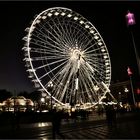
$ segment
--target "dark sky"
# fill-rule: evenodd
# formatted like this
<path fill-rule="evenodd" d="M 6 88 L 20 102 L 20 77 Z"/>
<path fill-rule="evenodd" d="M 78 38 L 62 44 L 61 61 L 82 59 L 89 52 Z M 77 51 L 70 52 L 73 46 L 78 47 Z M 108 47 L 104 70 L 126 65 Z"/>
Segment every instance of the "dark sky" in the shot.
<path fill-rule="evenodd" d="M 107 46 L 110 55 L 112 67 L 112 81 L 120 80 L 118 81 L 128 80 L 127 71 L 126 73 L 127 65 L 131 67 L 134 73 L 138 72 L 137 71 L 136 62 L 130 33 L 126 25 L 125 16 L 127 10 L 134 12 L 137 24 L 134 27 L 133 31 L 137 48 L 139 50 L 140 41 L 139 37 L 140 31 L 140 2 L 136 1 L 120 2 L 122 1 L 107 1 L 100 2 L 90 1 L 62 1 L 58 2 L 44 1 L 32 1 L 28 2 L 26 1 L 4 2 L 0 1 L 0 19 L 1 17 L 0 24 L 0 89 L 5 89 L 13 91 L 16 90 L 17 92 L 26 90 L 29 91 L 34 91 L 33 85 L 28 78 L 24 65 L 23 58 L 23 53 L 21 50 L 24 42 L 22 40 L 25 34 L 24 29 L 29 26 L 30 21 L 33 20 L 35 15 L 48 8 L 53 7 L 66 7 L 71 9 L 75 11 L 83 16 L 93 23 L 93 24 L 97 29 L 103 38 Z"/>

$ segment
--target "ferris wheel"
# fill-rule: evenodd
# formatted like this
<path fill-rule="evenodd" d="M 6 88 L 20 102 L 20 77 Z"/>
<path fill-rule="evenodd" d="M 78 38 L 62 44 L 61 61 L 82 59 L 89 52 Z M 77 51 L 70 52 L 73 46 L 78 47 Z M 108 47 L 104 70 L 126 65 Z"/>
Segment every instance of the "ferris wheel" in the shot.
<path fill-rule="evenodd" d="M 53 7 L 55 8 L 50 8 L 38 14 L 32 22 L 30 27 L 26 28 L 27 34 L 22 40 L 25 40 L 25 44 L 23 48 L 25 56 L 24 60 L 26 63 L 27 71 L 31 80 L 35 85 L 41 92 L 46 93 L 50 96 L 57 102 L 62 105 L 69 104 L 84 104 L 88 103 L 92 105 L 100 101 L 105 95 L 107 91 L 110 84 L 111 76 L 111 66 L 109 54 L 106 46 L 100 34 L 90 21 L 79 14 L 69 9 L 61 7 Z M 49 89 L 51 85 L 51 91 Z"/>

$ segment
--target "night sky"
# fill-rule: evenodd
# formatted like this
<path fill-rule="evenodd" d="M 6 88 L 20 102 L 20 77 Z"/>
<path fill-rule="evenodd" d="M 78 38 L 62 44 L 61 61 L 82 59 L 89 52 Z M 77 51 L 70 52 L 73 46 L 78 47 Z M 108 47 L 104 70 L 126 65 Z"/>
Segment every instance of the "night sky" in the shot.
<path fill-rule="evenodd" d="M 65 7 L 69 8 L 78 13 L 89 20 L 97 29 L 103 38 L 107 46 L 110 55 L 112 68 L 112 81 L 121 81 L 128 80 L 127 71 L 127 66 L 131 67 L 134 74 L 136 75 L 137 71 L 136 63 L 132 41 L 128 27 L 126 25 L 125 15 L 128 9 L 135 14 L 137 24 L 134 26 L 133 31 L 136 45 L 138 50 L 140 47 L 140 15 L 140 2 L 136 1 L 135 2 L 107 1 L 100 2 L 90 1 L 66 1 L 55 2 L 53 1 L 34 1 L 27 2 L 17 1 L 15 2 L 0 2 L 0 19 L 1 17 L 0 24 L 0 89 L 6 89 L 12 91 L 27 91 L 29 92 L 34 90 L 33 85 L 28 78 L 28 75 L 24 66 L 23 58 L 24 58 L 23 54 L 22 49 L 24 43 L 22 39 L 25 35 L 24 29 L 29 26 L 35 15 L 48 8 L 55 7 Z"/>

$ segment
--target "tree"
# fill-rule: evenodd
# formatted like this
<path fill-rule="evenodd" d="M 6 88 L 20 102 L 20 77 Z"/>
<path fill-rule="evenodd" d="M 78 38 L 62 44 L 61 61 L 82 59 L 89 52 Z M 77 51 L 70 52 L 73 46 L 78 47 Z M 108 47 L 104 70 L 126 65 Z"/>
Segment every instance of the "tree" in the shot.
<path fill-rule="evenodd" d="M 22 96 L 26 98 L 29 98 L 29 93 L 25 91 L 21 92 L 17 95 L 19 96 Z"/>
<path fill-rule="evenodd" d="M 12 97 L 12 93 L 6 90 L 7 89 L 4 89 L 0 90 L 0 102 L 2 102 L 7 99 L 11 97 Z"/>
<path fill-rule="evenodd" d="M 40 101 L 41 96 L 41 92 L 37 91 L 34 91 L 29 94 L 29 98 L 33 101 L 37 101 L 36 102 Z"/>

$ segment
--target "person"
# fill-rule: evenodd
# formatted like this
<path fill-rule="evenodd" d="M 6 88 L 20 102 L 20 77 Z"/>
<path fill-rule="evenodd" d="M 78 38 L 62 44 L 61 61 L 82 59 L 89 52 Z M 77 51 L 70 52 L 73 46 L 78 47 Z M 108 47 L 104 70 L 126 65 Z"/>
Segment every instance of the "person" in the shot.
<path fill-rule="evenodd" d="M 56 138 L 56 134 L 59 135 L 63 140 L 65 138 L 64 135 L 60 132 L 61 122 L 63 116 L 63 112 L 61 110 L 57 111 L 58 110 L 54 109 L 52 111 L 52 136 L 54 140 Z"/>
<path fill-rule="evenodd" d="M 116 126 L 116 110 L 115 110 L 113 105 L 108 105 L 106 108 L 106 116 L 107 122 L 109 126 L 114 126 L 112 125 Z"/>

